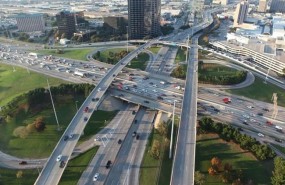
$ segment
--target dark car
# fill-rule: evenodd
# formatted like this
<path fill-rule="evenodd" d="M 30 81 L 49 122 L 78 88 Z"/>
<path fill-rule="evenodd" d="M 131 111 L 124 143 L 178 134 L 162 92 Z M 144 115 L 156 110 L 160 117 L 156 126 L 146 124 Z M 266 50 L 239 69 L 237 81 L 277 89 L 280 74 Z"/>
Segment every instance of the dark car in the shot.
<path fill-rule="evenodd" d="M 107 169 L 111 167 L 110 166 L 112 163 L 109 159 L 106 165 L 106 167 Z"/>
<path fill-rule="evenodd" d="M 113 74 L 113 77 L 115 77 L 115 74 Z"/>
<path fill-rule="evenodd" d="M 135 125 L 137 123 L 137 119 L 135 119 L 134 121 Z"/>
<path fill-rule="evenodd" d="M 133 115 L 137 113 L 136 112 L 134 109 L 132 112 Z"/>
<path fill-rule="evenodd" d="M 150 78 L 145 76 L 143 79 L 144 80 L 146 80 Z"/>
<path fill-rule="evenodd" d="M 135 137 L 137 134 L 135 130 L 132 135 L 132 137 Z"/>
<path fill-rule="evenodd" d="M 84 121 L 87 121 L 89 119 L 86 117 L 84 117 Z"/>
<path fill-rule="evenodd" d="M 144 103 L 149 103 L 149 101 L 145 100 Z"/>
<path fill-rule="evenodd" d="M 269 109 L 265 108 L 264 108 L 261 110 L 268 112 L 269 112 Z"/>
<path fill-rule="evenodd" d="M 249 124 L 245 121 L 243 121 L 243 124 L 247 125 Z"/>
<path fill-rule="evenodd" d="M 257 115 L 262 116 L 263 116 L 263 113 L 257 113 Z"/>
<path fill-rule="evenodd" d="M 69 137 L 66 135 L 64 137 L 64 141 L 67 141 Z"/>
<path fill-rule="evenodd" d="M 19 162 L 19 165 L 26 165 L 27 163 L 27 161 L 23 161 Z"/>
<path fill-rule="evenodd" d="M 136 136 L 136 140 L 139 140 L 140 137 L 138 133 Z"/>
<path fill-rule="evenodd" d="M 63 168 L 64 167 L 66 163 L 63 161 L 61 161 L 60 164 L 60 168 Z"/>
<path fill-rule="evenodd" d="M 281 143 L 282 143 L 282 140 L 277 138 L 275 138 L 275 141 Z"/>
<path fill-rule="evenodd" d="M 120 138 L 118 141 L 118 144 L 121 144 L 122 142 L 122 140 Z"/>

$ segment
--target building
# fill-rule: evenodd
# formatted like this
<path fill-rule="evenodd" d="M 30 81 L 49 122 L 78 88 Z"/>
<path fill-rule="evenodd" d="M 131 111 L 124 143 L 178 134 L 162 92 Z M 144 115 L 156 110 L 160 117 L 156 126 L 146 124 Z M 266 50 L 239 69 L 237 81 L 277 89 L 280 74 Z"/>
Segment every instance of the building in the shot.
<path fill-rule="evenodd" d="M 270 7 L 270 12 L 276 12 L 285 13 L 285 0 L 272 0 Z"/>
<path fill-rule="evenodd" d="M 45 22 L 42 14 L 19 14 L 16 18 L 18 30 L 24 32 L 29 32 L 42 31 L 42 33 L 45 29 Z"/>
<path fill-rule="evenodd" d="M 239 27 L 238 26 L 243 24 L 245 19 L 246 19 L 248 11 L 248 9 L 249 5 L 247 1 L 245 1 L 247 0 L 243 1 L 238 4 L 237 5 L 234 17 L 234 22 L 233 26 L 235 27 Z"/>
<path fill-rule="evenodd" d="M 273 24 L 272 31 L 272 36 L 275 38 L 280 38 L 284 40 L 285 36 L 285 19 L 279 16 L 273 16 L 272 23 Z"/>
<path fill-rule="evenodd" d="M 65 38 L 70 39 L 76 31 L 75 18 L 76 15 L 73 13 L 66 11 L 60 11 L 56 16 L 57 23 L 58 27 L 59 35 L 65 34 Z"/>
<path fill-rule="evenodd" d="M 129 38 L 134 39 L 141 39 L 145 37 L 155 37 L 160 35 L 161 33 L 160 28 L 161 6 L 161 1 L 159 0 L 128 0 L 128 32 Z"/>
<path fill-rule="evenodd" d="M 220 4 L 223 5 L 228 5 L 229 1 L 230 0 L 220 0 Z"/>
<path fill-rule="evenodd" d="M 267 9 L 267 0 L 259 0 L 258 12 L 260 12 L 265 13 Z"/>

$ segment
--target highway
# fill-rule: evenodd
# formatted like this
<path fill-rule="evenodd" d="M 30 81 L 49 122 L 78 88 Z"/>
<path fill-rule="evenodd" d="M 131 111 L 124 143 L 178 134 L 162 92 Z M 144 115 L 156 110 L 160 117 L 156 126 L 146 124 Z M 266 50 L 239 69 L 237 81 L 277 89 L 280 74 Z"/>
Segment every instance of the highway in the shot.
<path fill-rule="evenodd" d="M 56 160 L 60 154 L 63 156 L 61 160 L 65 161 L 67 163 L 69 159 L 84 128 L 91 114 L 97 109 L 98 105 L 98 101 L 92 101 L 92 98 L 96 98 L 100 99 L 104 94 L 114 79 L 118 74 L 133 58 L 137 56 L 138 52 L 140 52 L 151 45 L 152 41 L 142 45 L 135 50 L 131 52 L 123 59 L 116 64 L 113 68 L 109 70 L 90 94 L 79 109 L 79 110 L 74 117 L 56 146 L 47 162 L 36 181 L 35 184 L 41 185 L 46 184 L 58 184 L 62 174 L 66 166 L 66 165 L 62 168 L 60 168 L 58 162 Z M 76 136 L 70 141 L 63 141 L 64 135 L 74 134 Z M 90 111 L 88 113 L 84 113 L 85 107 L 89 107 Z"/>
<path fill-rule="evenodd" d="M 174 161 L 172 169 L 171 180 L 170 184 L 175 185 L 194 184 L 195 161 L 196 137 L 196 130 L 197 108 L 197 104 L 198 78 L 197 74 L 198 56 L 198 37 L 193 37 L 191 47 L 189 54 L 189 58 L 187 68 L 187 73 L 185 85 L 185 89 L 183 99 L 182 109 L 179 128 L 178 129 L 177 141 L 176 145 L 175 154 L 173 160 Z"/>

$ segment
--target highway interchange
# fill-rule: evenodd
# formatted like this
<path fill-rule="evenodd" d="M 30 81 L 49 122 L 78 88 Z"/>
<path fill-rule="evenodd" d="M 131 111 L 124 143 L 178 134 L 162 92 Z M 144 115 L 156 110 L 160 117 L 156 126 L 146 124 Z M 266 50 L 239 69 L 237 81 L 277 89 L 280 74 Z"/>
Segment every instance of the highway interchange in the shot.
<path fill-rule="evenodd" d="M 177 147 L 183 146 L 186 142 L 191 144 L 191 153 L 185 157 L 185 151 L 180 154 L 176 152 L 175 157 L 179 157 L 182 161 L 175 160 L 174 167 L 179 171 L 173 171 L 172 184 L 190 184 L 195 179 L 189 174 L 193 173 L 194 168 L 187 169 L 187 166 L 194 167 L 195 157 L 195 135 L 196 111 L 190 111 L 196 108 L 197 103 L 196 100 L 198 89 L 194 81 L 193 75 L 197 76 L 197 68 L 194 62 L 198 59 L 192 56 L 197 56 L 198 49 L 197 42 L 193 37 L 191 48 L 189 53 L 190 63 L 188 70 L 192 71 L 187 78 L 185 82 L 181 80 L 176 80 L 169 77 L 168 80 L 160 79 L 158 74 L 156 78 L 144 79 L 147 73 L 133 70 L 123 70 L 123 73 L 119 73 L 127 64 L 133 58 L 137 55 L 136 51 L 142 51 L 151 45 L 149 42 L 133 51 L 124 59 L 112 68 L 103 64 L 99 67 L 96 62 L 96 67 L 90 66 L 86 67 L 84 63 L 80 65 L 80 61 L 77 67 L 83 67 L 82 71 L 88 69 L 92 70 L 93 75 L 88 78 L 80 78 L 73 76 L 65 69 L 67 66 L 71 67 L 68 62 L 61 59 L 61 65 L 58 60 L 55 66 L 56 61 L 46 63 L 43 66 L 41 61 L 35 62 L 29 59 L 15 65 L 24 66 L 29 70 L 37 71 L 51 76 L 63 78 L 73 82 L 78 82 L 86 81 L 90 83 L 96 83 L 97 85 L 90 95 L 82 105 L 63 135 L 75 134 L 71 140 L 67 141 L 60 140 L 45 166 L 36 184 L 57 184 L 64 169 L 59 167 L 59 163 L 55 161 L 58 155 L 63 154 L 63 160 L 68 161 L 73 151 L 86 122 L 84 118 L 89 118 L 93 111 L 97 109 L 99 102 L 92 101 L 92 98 L 101 98 L 111 84 L 110 92 L 123 99 L 149 107 L 166 111 L 171 113 L 173 100 L 177 100 L 177 113 L 183 106 L 182 115 L 188 116 L 188 118 L 181 117 L 181 129 L 185 128 L 182 126 L 192 126 L 186 129 L 191 134 L 183 134 L 180 130 L 179 133 Z M 120 146 L 117 142 L 118 137 L 115 137 L 111 140 L 106 139 L 108 147 L 99 147 L 103 150 L 101 154 L 109 154 L 111 155 L 101 160 L 102 163 L 98 162 L 99 158 L 92 163 L 94 168 L 87 170 L 81 179 L 84 185 L 91 182 L 95 172 L 100 172 L 100 176 L 97 182 L 111 182 L 108 184 L 124 180 L 120 183 L 132 184 L 138 180 L 136 179 L 131 180 L 139 175 L 129 175 L 133 173 L 138 174 L 138 167 L 136 170 L 130 170 L 133 165 L 127 165 L 125 164 L 139 163 L 142 157 L 136 160 L 137 155 L 133 154 L 143 154 L 143 149 L 138 153 L 138 141 L 134 144 L 131 137 L 132 133 L 128 128 L 133 128 L 132 123 L 130 119 L 124 127 L 117 127 L 111 130 L 124 132 L 125 136 L 120 136 L 124 141 L 128 141 L 130 144 Z M 237 99 L 236 101 L 244 101 L 242 105 L 235 102 L 235 98 L 232 98 L 232 103 L 225 105 L 222 101 L 223 97 L 232 97 L 232 95 L 224 95 L 224 92 L 200 89 L 200 91 L 208 91 L 208 93 L 199 93 L 199 100 L 202 101 L 198 108 L 205 110 L 206 114 L 218 117 L 220 117 L 216 115 L 223 114 L 225 119 L 229 122 L 234 122 L 243 127 L 250 127 L 263 133 L 266 139 L 269 136 L 284 139 L 284 135 L 280 135 L 273 126 L 266 125 L 265 122 L 270 119 L 271 114 L 263 111 L 263 116 L 256 116 L 263 109 L 260 107 L 268 107 L 270 110 L 271 105 L 254 101 L 247 104 L 248 100 Z M 279 115 L 274 123 L 283 127 L 282 116 L 284 119 L 284 109 L 280 107 Z M 115 163 L 114 167 L 109 170 L 100 167 L 104 166 L 108 158 Z M 142 119 L 145 109 L 138 109 L 137 118 Z M 159 64 L 159 69 L 150 72 L 155 72 L 163 71 L 166 64 Z M 142 128 L 141 129 L 146 130 L 146 135 L 141 142 L 146 142 L 147 138 L 147 134 L 150 127 Z M 249 104 L 255 108 L 250 109 L 251 113 L 245 117 L 245 112 L 249 112 Z M 6 63 L 15 63 L 10 60 L 19 61 L 17 58 L 6 60 Z M 220 110 L 219 114 L 213 111 L 213 105 Z M 131 81 L 127 78 L 133 73 L 135 78 Z M 90 109 L 88 113 L 83 113 L 86 106 Z M 186 92 L 192 96 L 182 96 L 183 92 Z M 119 153 L 128 151 L 134 155 Z M 130 100 L 132 96 L 142 97 L 141 99 L 135 98 Z M 190 120 L 194 123 L 182 125 Z M 141 124 L 137 124 L 136 130 L 141 128 Z M 162 99 L 157 102 L 158 93 Z M 192 114 L 183 114 L 184 110 Z M 213 92 L 218 95 L 213 99 Z M 247 121 L 247 125 L 243 124 L 245 118 Z M 148 81 L 149 85 L 145 85 L 144 81 Z M 194 89 L 189 85 L 183 84 L 193 84 Z M 123 84 L 119 89 L 119 83 Z M 187 111 L 187 107 L 193 109 Z M 151 115 L 148 122 L 151 123 Z M 164 75 L 167 73 L 162 73 L 159 75 Z M 162 80 L 166 84 L 161 84 Z M 161 108 L 157 108 L 160 103 Z M 116 151 L 107 151 L 111 149 Z M 114 173 L 118 175 L 109 175 Z M 185 87 L 185 91 L 181 90 Z M 181 164 L 185 164 L 184 168 Z M 176 179 L 173 177 L 180 177 Z M 124 72 L 127 71 L 128 75 Z M 73 61 L 76 66 L 77 64 Z"/>

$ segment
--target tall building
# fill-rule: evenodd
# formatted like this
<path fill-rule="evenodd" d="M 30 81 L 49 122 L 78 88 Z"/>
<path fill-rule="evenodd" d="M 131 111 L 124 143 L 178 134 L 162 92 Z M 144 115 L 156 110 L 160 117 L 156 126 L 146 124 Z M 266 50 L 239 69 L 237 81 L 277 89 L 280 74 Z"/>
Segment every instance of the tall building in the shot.
<path fill-rule="evenodd" d="M 244 1 L 243 1 L 238 4 L 237 5 L 234 17 L 234 22 L 233 26 L 236 27 L 237 27 L 242 24 L 243 24 L 245 19 L 246 19 L 248 11 L 249 4 L 248 4 L 247 0 L 246 0 Z"/>
<path fill-rule="evenodd" d="M 58 27 L 58 30 L 60 35 L 65 34 L 65 38 L 70 39 L 76 31 L 75 18 L 76 15 L 73 13 L 66 11 L 60 11 L 56 16 L 57 23 Z"/>
<path fill-rule="evenodd" d="M 265 13 L 267 9 L 267 0 L 259 0 L 258 12 L 262 12 Z"/>
<path fill-rule="evenodd" d="M 141 39 L 145 37 L 155 37 L 161 34 L 160 27 L 161 5 L 161 1 L 159 0 L 128 0 L 128 30 L 129 38 L 134 39 Z"/>
<path fill-rule="evenodd" d="M 276 12 L 285 13 L 285 0 L 272 0 L 270 7 L 270 12 Z"/>
<path fill-rule="evenodd" d="M 20 31 L 27 32 L 42 31 L 42 33 L 45 29 L 45 22 L 42 14 L 19 14 L 16 18 L 18 30 Z"/>
<path fill-rule="evenodd" d="M 229 1 L 230 0 L 221 0 L 220 3 L 221 1 L 221 5 L 228 5 Z"/>

